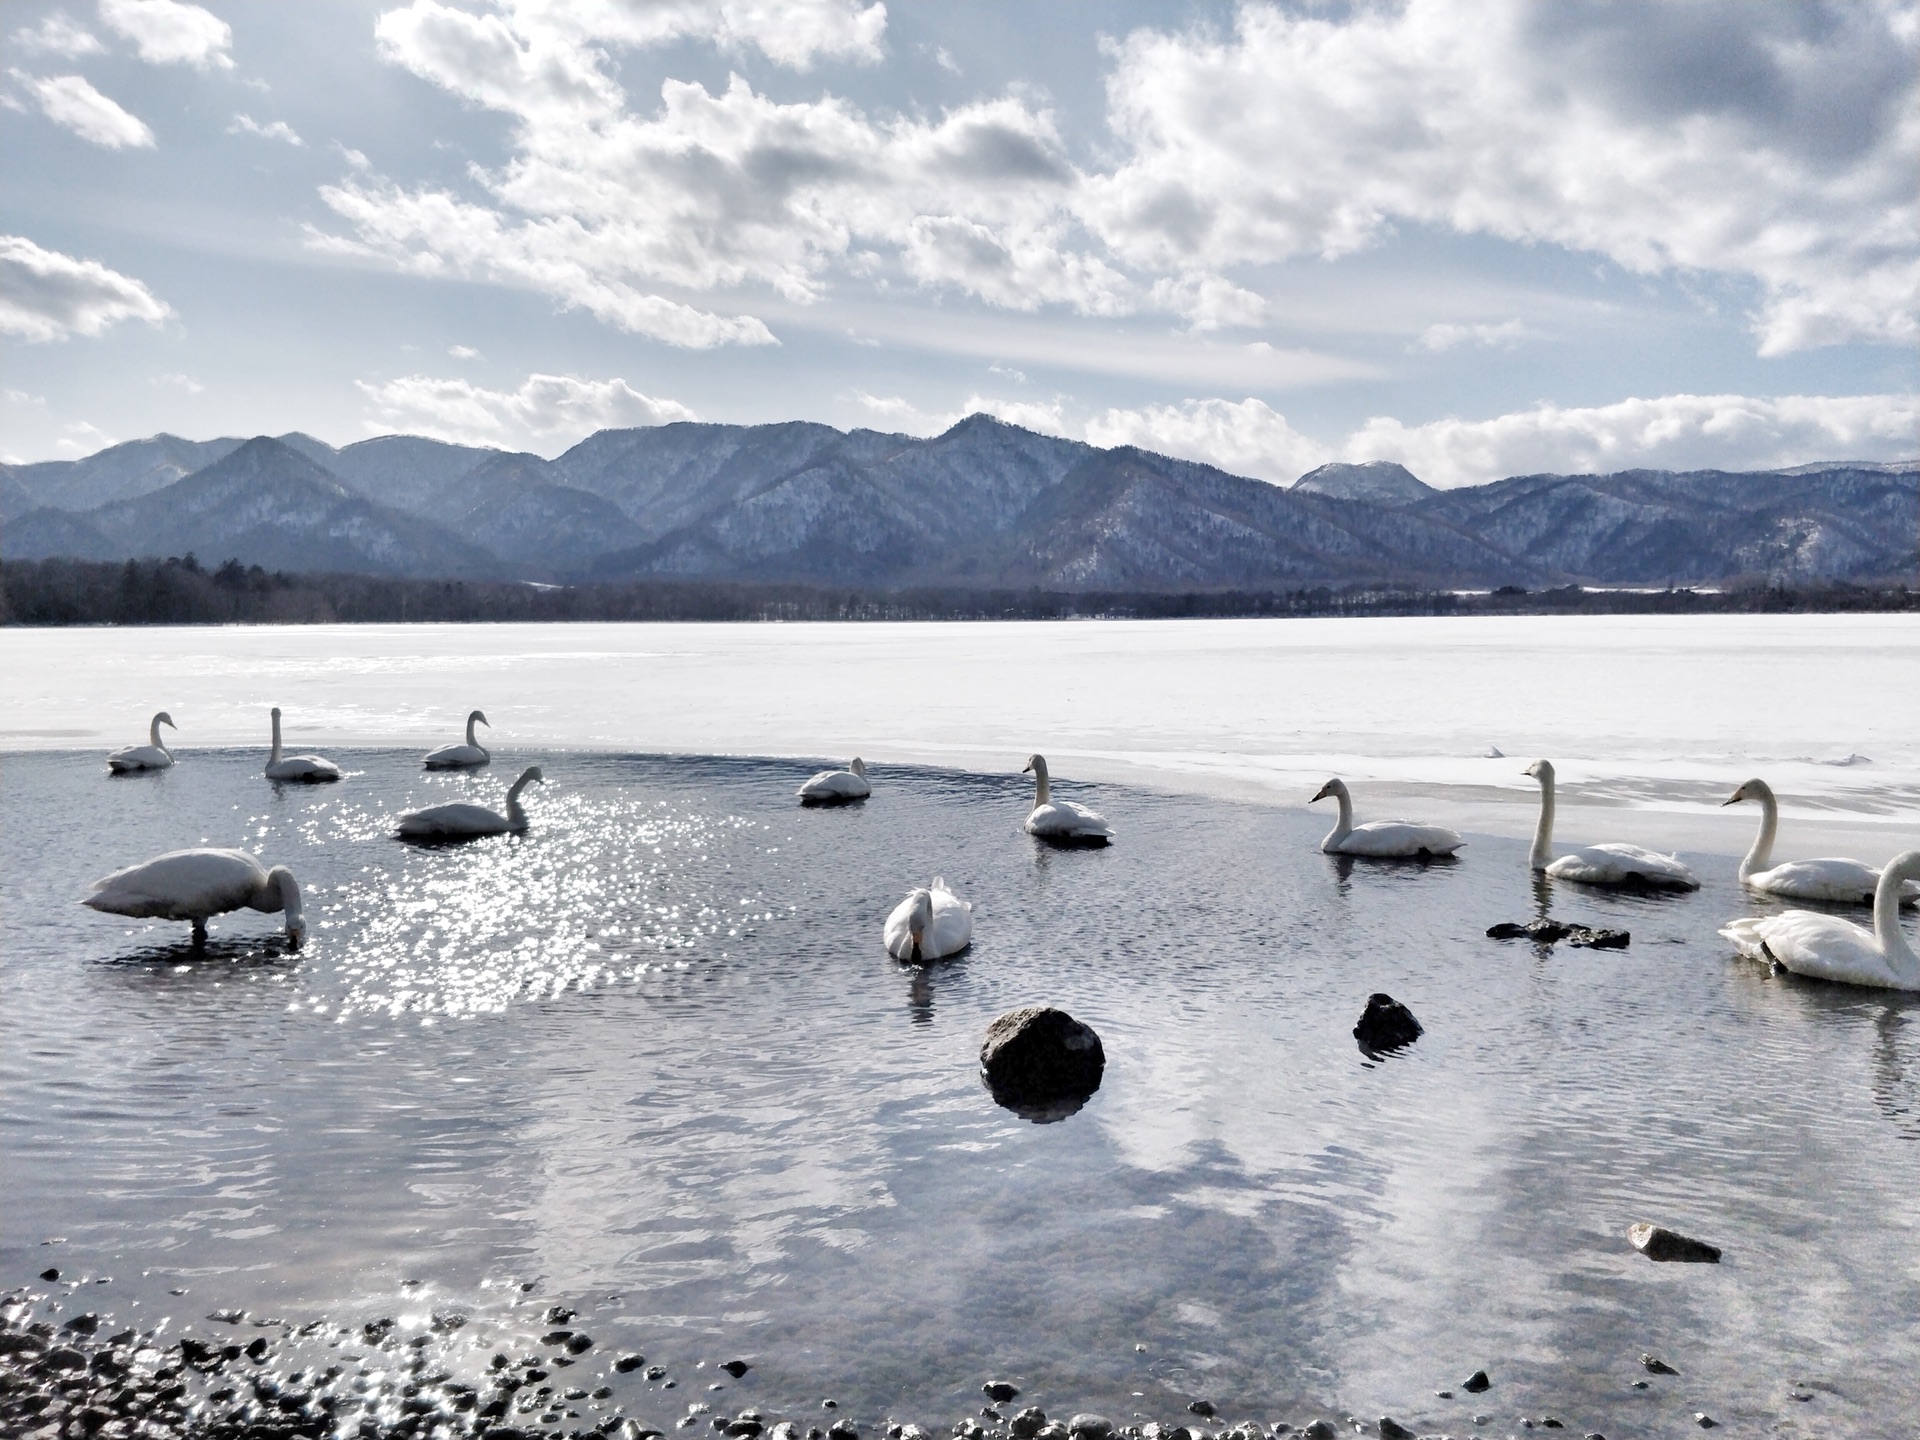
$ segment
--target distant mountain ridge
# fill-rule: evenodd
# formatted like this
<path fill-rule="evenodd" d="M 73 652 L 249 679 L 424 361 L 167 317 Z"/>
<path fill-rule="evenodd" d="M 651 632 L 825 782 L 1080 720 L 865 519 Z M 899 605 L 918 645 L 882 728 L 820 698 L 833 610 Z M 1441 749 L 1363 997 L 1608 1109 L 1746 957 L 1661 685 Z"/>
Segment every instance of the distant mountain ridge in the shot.
<path fill-rule="evenodd" d="M 164 435 L 118 445 L 81 460 L 0 467 L 0 557 L 109 559 L 188 553 L 294 571 L 575 582 L 653 577 L 893 588 L 908 586 L 1158 591 L 1372 585 L 1463 589 L 1501 586 L 1705 584 L 1749 575 L 1801 582 L 1913 578 L 1920 555 L 1920 463 L 1838 463 L 1767 472 L 1629 470 L 1608 475 L 1526 475 L 1453 491 L 1437 491 L 1391 461 L 1321 466 L 1286 488 L 1132 447 L 1104 449 L 972 415 L 931 439 L 799 422 L 757 426 L 686 423 L 597 432 L 555 459 L 397 435 L 336 448 L 304 434 L 195 442 Z"/>

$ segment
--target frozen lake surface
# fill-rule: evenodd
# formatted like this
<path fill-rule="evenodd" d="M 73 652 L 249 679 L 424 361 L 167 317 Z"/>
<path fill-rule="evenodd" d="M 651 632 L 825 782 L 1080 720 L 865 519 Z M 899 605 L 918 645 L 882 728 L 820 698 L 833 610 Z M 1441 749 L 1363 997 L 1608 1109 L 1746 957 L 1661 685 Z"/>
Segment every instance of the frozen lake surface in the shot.
<path fill-rule="evenodd" d="M 1710 807 L 1754 771 L 1797 799 L 1782 851 L 1829 823 L 1877 860 L 1916 838 L 1915 626 L 1797 617 L 1754 621 L 1301 622 L 1145 625 L 0 632 L 10 683 L 0 695 L 0 973 L 9 1025 L 0 1071 L 0 1285 L 60 1266 L 59 1304 L 228 1339 L 209 1311 L 421 1329 L 435 1310 L 469 1313 L 452 1362 L 477 1375 L 493 1349 L 537 1350 L 546 1306 L 573 1306 L 598 1343 L 581 1378 L 669 1434 L 692 1403 L 822 1420 L 826 1395 L 871 1438 L 888 1417 L 946 1431 L 1004 1377 L 1049 1411 L 1182 1423 L 1199 1397 L 1231 1421 L 1393 1416 L 1423 1432 L 1517 1434 L 1553 1415 L 1574 1435 L 1673 1436 L 1705 1410 L 1735 1434 L 1894 1436 L 1920 1411 L 1920 999 L 1767 976 L 1714 934 L 1755 905 L 1732 880 L 1753 817 Z M 216 919 L 208 955 L 187 951 L 185 927 L 116 920 L 73 903 L 94 877 L 165 848 L 244 844 L 301 876 L 313 938 L 290 955 L 269 916 Z M 1706 883 L 1697 895 L 1652 898 L 1536 885 L 1524 866 L 1532 752 L 1573 771 L 1614 838 L 1677 840 Z M 979 1037 L 994 1014 L 1036 1000 L 1064 1006 L 1104 1036 L 1106 1082 L 1079 1114 L 1037 1126 L 997 1106 L 977 1077 Z M 1333 768 L 1441 817 L 1488 814 L 1456 864 L 1337 863 L 1314 850 L 1328 817 L 1272 799 L 1300 800 Z M 528 836 L 418 849 L 390 837 L 399 809 L 465 795 L 490 803 L 527 761 L 546 765 Z M 880 921 L 905 888 L 939 873 L 977 904 L 974 948 L 923 970 L 885 956 Z M 1033 747 L 1121 832 L 1110 851 L 1051 852 L 1019 834 Z M 799 811 L 791 793 L 812 765 L 751 753 L 858 751 L 871 762 L 875 798 L 847 811 Z M 267 704 L 348 771 L 338 786 L 277 788 L 258 774 Z M 417 755 L 477 703 L 497 721 L 495 765 L 475 776 L 422 774 Z M 160 705 L 183 723 L 182 763 L 159 775 L 108 779 L 100 751 L 137 738 Z M 1485 927 L 1542 914 L 1631 930 L 1624 952 L 1490 941 Z M 1360 1054 L 1349 1031 L 1373 990 L 1407 1002 L 1428 1033 L 1383 1063 Z M 1720 1266 L 1652 1265 L 1624 1237 L 1646 1219 L 1723 1245 Z M 667 1373 L 604 1374 L 630 1348 Z M 1495 1388 L 1468 1398 L 1457 1382 L 1484 1366 Z M 1785 676 L 1761 705 L 1750 681 Z"/>

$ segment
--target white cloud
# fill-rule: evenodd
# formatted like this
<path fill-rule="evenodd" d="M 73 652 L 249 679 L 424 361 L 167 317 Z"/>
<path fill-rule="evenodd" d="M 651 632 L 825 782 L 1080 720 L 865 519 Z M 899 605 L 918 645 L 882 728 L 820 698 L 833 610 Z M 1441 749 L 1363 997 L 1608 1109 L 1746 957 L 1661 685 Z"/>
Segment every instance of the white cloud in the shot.
<path fill-rule="evenodd" d="M 54 54 L 69 58 L 104 53 L 105 48 L 96 37 L 79 25 L 62 11 L 56 10 L 43 18 L 38 26 L 16 30 L 12 37 L 14 45 L 22 52 L 32 54 Z"/>
<path fill-rule="evenodd" d="M 1285 417 L 1254 397 L 1237 402 L 1214 398 L 1187 400 L 1178 405 L 1151 406 L 1136 410 L 1110 409 L 1086 422 L 1083 437 L 1096 446 L 1130 445 L 1158 453 L 1210 464 L 1232 473 L 1286 484 L 1332 457 L 1328 448 L 1291 428 Z"/>
<path fill-rule="evenodd" d="M 43 248 L 21 236 L 0 235 L 0 332 L 35 341 L 48 341 L 73 335 L 96 336 L 123 320 L 138 319 L 156 324 L 174 313 L 142 284 L 95 261 L 78 259 Z"/>
<path fill-rule="evenodd" d="M 1897 4 L 1571 6 L 1552 0 L 1408 0 L 1348 10 L 1243 3 L 1232 33 L 1136 31 L 1115 47 L 1108 117 L 1128 153 L 1110 174 L 1090 179 L 1083 215 L 1122 260 L 1137 267 L 1228 266 L 1301 256 L 1338 257 L 1380 240 L 1400 221 L 1594 252 L 1634 272 L 1713 271 L 1752 278 L 1760 294 L 1759 349 L 1768 354 L 1848 339 L 1907 341 L 1920 336 L 1920 212 L 1911 159 L 1920 147 L 1920 77 L 1915 31 Z"/>
<path fill-rule="evenodd" d="M 600 44 L 641 47 L 688 39 L 708 41 L 734 53 L 752 48 L 779 64 L 804 71 L 821 58 L 870 63 L 881 59 L 887 12 L 883 3 L 862 4 L 857 0 L 500 0 L 505 24 L 520 35 L 549 34 L 578 49 Z M 403 13 L 428 14 L 446 9 L 432 0 L 414 0 Z"/>
<path fill-rule="evenodd" d="M 693 411 L 678 402 L 646 396 L 619 378 L 600 381 L 534 373 L 515 391 L 488 390 L 464 380 L 414 375 L 379 384 L 356 382 L 372 404 L 376 418 L 368 424 L 376 432 L 401 431 L 460 443 L 497 444 L 526 436 L 581 436 L 609 426 L 647 425 L 697 419 Z"/>
<path fill-rule="evenodd" d="M 91 455 L 116 443 L 114 437 L 89 421 L 76 421 L 63 426 L 64 434 L 56 441 L 56 448 L 66 453 L 78 456 Z"/>
<path fill-rule="evenodd" d="M 150 382 L 154 384 L 175 386 L 190 394 L 201 394 L 205 388 L 203 384 L 188 374 L 177 372 L 155 375 Z"/>
<path fill-rule="evenodd" d="M 1680 394 L 1577 409 L 1549 405 L 1479 421 L 1448 419 L 1410 427 L 1393 418 L 1373 418 L 1344 441 L 1342 459 L 1400 461 L 1428 484 L 1444 487 L 1481 483 L 1515 474 L 1608 472 L 1632 468 L 1766 469 L 1834 459 L 1892 459 L 1912 457 L 1920 446 L 1920 397 L 1905 395 L 1751 397 L 1735 395 L 1699 396 Z"/>
<path fill-rule="evenodd" d="M 203 7 L 174 0 L 99 0 L 100 20 L 119 35 L 134 42 L 141 59 L 150 64 L 188 64 L 200 68 L 231 68 L 234 63 L 227 52 L 232 44 L 231 27 Z"/>
<path fill-rule="evenodd" d="M 228 134 L 244 133 L 267 139 L 282 141 L 296 147 L 304 146 L 304 141 L 286 122 L 276 120 L 263 125 L 244 113 L 236 113 L 228 127 Z"/>
<path fill-rule="evenodd" d="M 33 94 L 50 120 L 93 144 L 112 149 L 153 147 L 154 135 L 144 123 L 97 90 L 82 76 L 36 77 L 15 70 L 10 72 L 14 79 Z"/>
<path fill-rule="evenodd" d="M 464 360 L 480 358 L 480 353 L 477 349 L 464 345 L 456 344 L 448 347 L 448 353 L 451 357 Z"/>
<path fill-rule="evenodd" d="M 1428 351 L 1439 352 L 1464 346 L 1487 348 L 1513 349 L 1533 335 L 1518 318 L 1498 323 L 1436 323 L 1427 327 L 1420 337 L 1419 347 Z"/>

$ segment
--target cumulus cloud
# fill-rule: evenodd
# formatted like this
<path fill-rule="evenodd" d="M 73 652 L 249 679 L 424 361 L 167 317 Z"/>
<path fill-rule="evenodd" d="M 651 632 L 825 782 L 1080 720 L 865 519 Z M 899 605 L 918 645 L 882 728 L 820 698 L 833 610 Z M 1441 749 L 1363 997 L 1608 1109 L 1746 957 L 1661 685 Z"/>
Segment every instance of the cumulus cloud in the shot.
<path fill-rule="evenodd" d="M 1715 271 L 1752 278 L 1759 292 L 1759 349 L 1770 354 L 1845 339 L 1910 340 L 1920 335 L 1920 260 L 1913 240 L 1920 215 L 1911 169 L 1920 134 L 1916 30 L 1898 3 L 1776 5 L 1665 3 L 1618 7 L 1525 0 L 1407 0 L 1340 11 L 1243 4 L 1232 33 L 1137 31 L 1118 44 L 1108 86 L 1110 121 L 1129 153 L 1110 173 L 1092 179 L 1084 213 L 1118 255 L 1135 266 L 1232 265 L 1293 256 L 1337 257 L 1378 241 L 1401 221 L 1597 253 L 1634 272 Z"/>
<path fill-rule="evenodd" d="M 16 30 L 12 36 L 14 46 L 24 54 L 52 54 L 70 58 L 104 53 L 105 48 L 98 39 L 62 11 L 56 10 L 43 18 L 37 26 Z"/>
<path fill-rule="evenodd" d="M 1538 472 L 1587 473 L 1636 468 L 1765 469 L 1836 459 L 1891 459 L 1912 457 L 1920 447 L 1920 397 L 1905 395 L 1751 397 L 1735 395 L 1698 396 L 1682 394 L 1577 408 L 1548 405 L 1480 421 L 1448 419 L 1412 426 L 1390 418 L 1374 418 L 1345 440 L 1342 459 L 1399 461 L 1428 483 L 1443 488 Z"/>
<path fill-rule="evenodd" d="M 267 139 L 281 141 L 296 147 L 304 146 L 304 140 L 284 121 L 273 121 L 263 125 L 244 113 L 236 113 L 228 127 L 228 134 L 244 133 Z"/>
<path fill-rule="evenodd" d="M 500 444 L 526 436 L 581 435 L 612 426 L 646 425 L 698 419 L 691 409 L 675 401 L 647 396 L 629 386 L 624 379 L 592 380 L 535 373 L 514 391 L 490 390 L 463 380 L 414 375 L 378 384 L 356 382 L 374 408 L 368 428 L 379 432 L 399 431 L 467 444 Z"/>
<path fill-rule="evenodd" d="M 1419 339 L 1419 347 L 1429 351 L 1440 352 L 1464 346 L 1471 347 L 1512 349 L 1533 335 L 1518 318 L 1498 323 L 1438 323 L 1428 326 Z"/>
<path fill-rule="evenodd" d="M 232 42 L 231 27 L 203 7 L 178 0 L 99 0 L 100 21 L 118 34 L 134 43 L 142 60 L 150 64 L 186 64 L 201 68 L 231 68 L 234 62 L 228 52 Z"/>
<path fill-rule="evenodd" d="M 1083 438 L 1100 447 L 1125 445 L 1217 466 L 1232 473 L 1286 484 L 1332 457 L 1328 448 L 1293 429 L 1284 416 L 1255 397 L 1236 402 L 1211 397 L 1139 409 L 1109 409 L 1085 422 Z"/>
<path fill-rule="evenodd" d="M 73 335 L 96 336 L 124 320 L 137 319 L 156 324 L 174 313 L 142 284 L 95 261 L 78 259 L 41 247 L 24 237 L 0 234 L 0 332 L 32 341 L 48 341 Z"/>
<path fill-rule="evenodd" d="M 34 96 L 49 119 L 91 143 L 110 149 L 152 147 L 155 143 L 152 131 L 141 121 L 79 76 L 37 77 L 11 70 L 12 77 Z"/>

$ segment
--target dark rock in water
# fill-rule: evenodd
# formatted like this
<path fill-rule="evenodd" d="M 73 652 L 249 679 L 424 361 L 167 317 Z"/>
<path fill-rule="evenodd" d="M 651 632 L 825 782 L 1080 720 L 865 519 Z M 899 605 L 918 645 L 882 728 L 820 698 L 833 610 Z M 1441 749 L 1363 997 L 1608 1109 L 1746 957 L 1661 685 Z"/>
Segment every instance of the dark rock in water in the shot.
<path fill-rule="evenodd" d="M 591 1337 L 581 1333 L 575 1333 L 565 1343 L 566 1349 L 573 1354 L 580 1354 L 591 1348 L 594 1343 Z"/>
<path fill-rule="evenodd" d="M 1717 1422 L 1706 1412 L 1696 1412 L 1693 1419 L 1700 1428 L 1707 1429 L 1716 1428 Z"/>
<path fill-rule="evenodd" d="M 1483 1393 L 1491 1387 L 1491 1381 L 1484 1369 L 1476 1371 L 1460 1384 L 1460 1388 L 1470 1394 L 1476 1394 Z"/>
<path fill-rule="evenodd" d="M 1490 927 L 1486 932 L 1488 938 L 1505 939 L 1526 938 L 1542 944 L 1552 944 L 1564 940 L 1575 947 L 1590 948 L 1623 949 L 1630 943 L 1630 932 L 1582 925 L 1546 919 L 1538 919 L 1527 923 L 1503 922 Z"/>
<path fill-rule="evenodd" d="M 463 1312 L 448 1310 L 438 1310 L 431 1313 L 430 1324 L 435 1331 L 441 1333 L 449 1333 L 466 1325 L 470 1317 Z"/>
<path fill-rule="evenodd" d="M 1069 1440 L 1068 1430 L 1065 1425 L 1055 1419 L 1042 1426 L 1035 1436 L 1035 1440 Z"/>
<path fill-rule="evenodd" d="M 1659 1226 L 1643 1222 L 1629 1226 L 1628 1237 L 1635 1248 L 1652 1260 L 1666 1262 L 1703 1263 L 1718 1263 L 1723 1253 L 1719 1248 L 1705 1242 L 1682 1235 Z"/>
<path fill-rule="evenodd" d="M 1338 1432 L 1334 1424 L 1323 1417 L 1312 1422 L 1303 1429 L 1302 1434 L 1310 1440 L 1335 1440 Z"/>
<path fill-rule="evenodd" d="M 39 1278 L 44 1281 L 57 1281 L 60 1277 L 60 1270 L 56 1267 L 49 1267 L 41 1272 Z"/>
<path fill-rule="evenodd" d="M 99 1316 L 90 1312 L 75 1316 L 68 1320 L 63 1329 L 85 1335 L 95 1334 L 99 1324 Z"/>
<path fill-rule="evenodd" d="M 1415 1440 L 1415 1432 L 1399 1423 L 1389 1416 L 1381 1416 L 1378 1422 L 1379 1433 L 1383 1440 Z"/>
<path fill-rule="evenodd" d="M 752 1367 L 748 1363 L 738 1359 L 734 1359 L 720 1365 L 719 1368 L 737 1380 L 745 1375 Z"/>
<path fill-rule="evenodd" d="M 545 1322 L 550 1325 L 562 1325 L 576 1317 L 577 1311 L 559 1304 L 549 1308 L 545 1313 Z"/>
<path fill-rule="evenodd" d="M 362 1327 L 362 1335 L 367 1344 L 379 1344 L 393 1329 L 395 1322 L 391 1317 L 383 1317 L 367 1323 Z"/>
<path fill-rule="evenodd" d="M 1021 1393 L 1018 1387 L 1006 1381 L 990 1381 L 982 1385 L 982 1391 L 997 1403 L 1005 1403 L 1015 1398 Z"/>
<path fill-rule="evenodd" d="M 1412 1043 L 1423 1033 L 1423 1027 L 1405 1006 L 1386 993 L 1374 993 L 1369 998 L 1366 1009 L 1353 1031 L 1362 1051 L 1371 1054 L 1401 1049 Z"/>
<path fill-rule="evenodd" d="M 833 1422 L 828 1428 L 827 1434 L 830 1440 L 859 1440 L 859 1433 L 856 1426 L 848 1419 L 842 1418 Z"/>
<path fill-rule="evenodd" d="M 620 1373 L 628 1373 L 641 1367 L 645 1364 L 644 1356 L 639 1354 L 628 1354 L 620 1357 L 614 1362 L 613 1369 Z"/>
<path fill-rule="evenodd" d="M 1099 1089 L 1104 1070 L 1104 1051 L 1097 1033 L 1062 1010 L 1043 1006 L 1031 1006 L 1003 1013 L 988 1027 L 981 1050 L 981 1070 L 997 1102 L 1022 1113 L 1027 1106 L 1045 1110 L 1050 1102 L 1082 1100 Z M 1047 1113 L 1028 1118 L 1058 1118 Z"/>
<path fill-rule="evenodd" d="M 1216 1408 L 1210 1401 L 1203 1399 L 1198 1399 L 1188 1403 L 1188 1411 L 1193 1414 L 1208 1418 L 1214 1417 L 1216 1413 Z"/>
<path fill-rule="evenodd" d="M 1649 1373 L 1669 1375 L 1678 1375 L 1680 1372 L 1666 1362 L 1650 1353 L 1643 1353 L 1640 1358 L 1640 1362 Z"/>
<path fill-rule="evenodd" d="M 1068 1435 L 1076 1440 L 1109 1440 L 1115 1430 L 1113 1424 L 1104 1417 L 1089 1412 L 1072 1415 L 1066 1426 Z"/>
<path fill-rule="evenodd" d="M 1547 1416 L 1542 1419 L 1541 1423 L 1544 1428 L 1555 1429 L 1560 1429 L 1564 1428 L 1563 1422 L 1556 1418 L 1551 1416 Z"/>
<path fill-rule="evenodd" d="M 1575 926 L 1568 937 L 1568 943 L 1578 948 L 1624 949 L 1630 944 L 1630 932 L 1610 929 Z"/>
<path fill-rule="evenodd" d="M 1047 1418 L 1044 1412 L 1036 1407 L 1028 1407 L 1015 1414 L 1009 1422 L 1009 1430 L 1016 1440 L 1032 1440 L 1047 1423 Z"/>
<path fill-rule="evenodd" d="M 207 1316 L 208 1320 L 220 1323 L 237 1324 L 244 1318 L 244 1311 L 237 1309 L 221 1309 L 210 1312 Z"/>
<path fill-rule="evenodd" d="M 259 1337 L 248 1344 L 244 1349 L 244 1354 L 253 1361 L 258 1362 L 264 1359 L 268 1351 L 268 1343 L 264 1337 Z"/>

